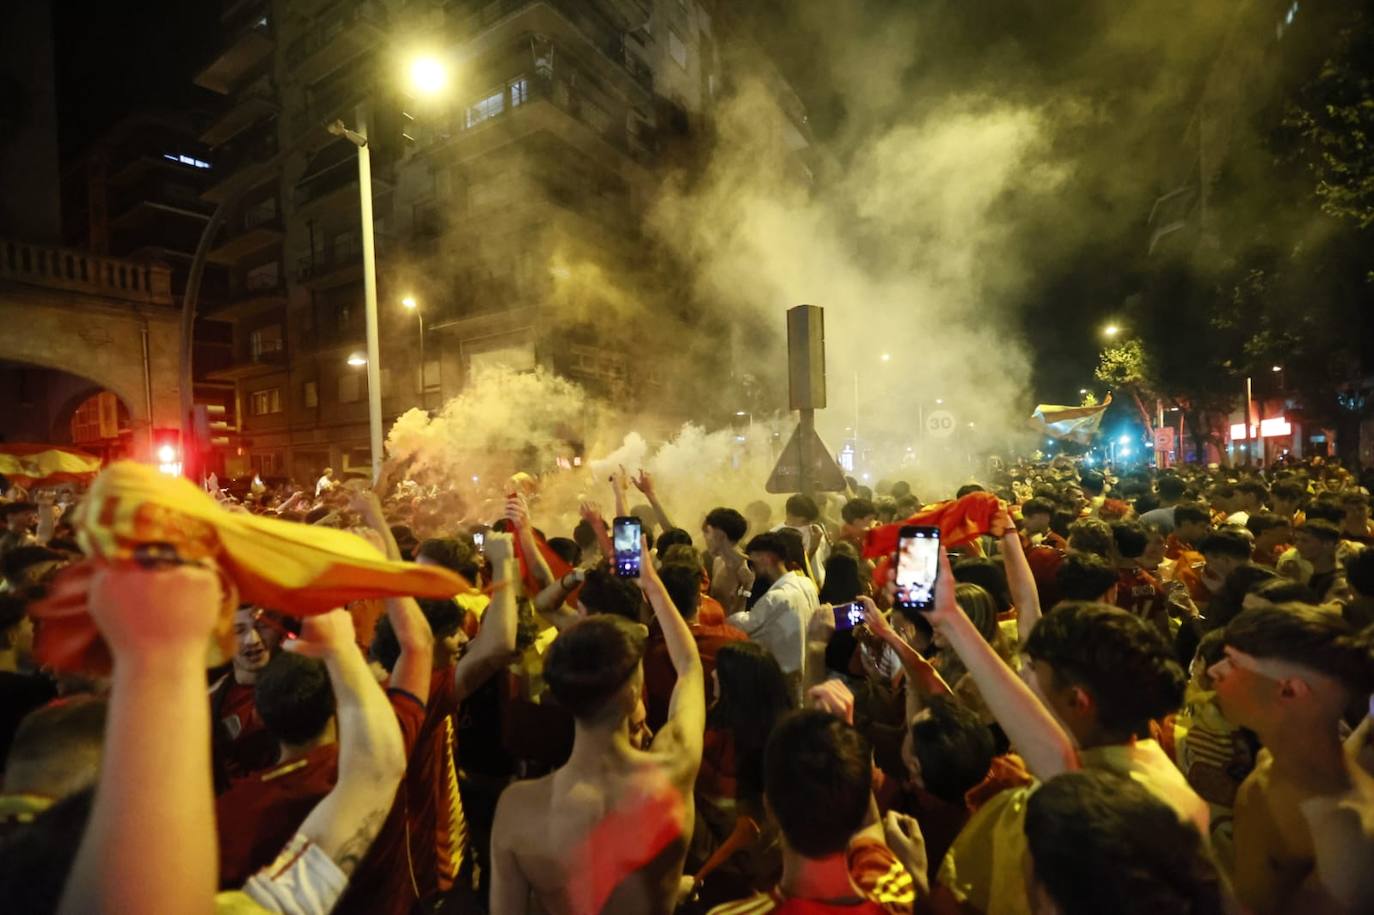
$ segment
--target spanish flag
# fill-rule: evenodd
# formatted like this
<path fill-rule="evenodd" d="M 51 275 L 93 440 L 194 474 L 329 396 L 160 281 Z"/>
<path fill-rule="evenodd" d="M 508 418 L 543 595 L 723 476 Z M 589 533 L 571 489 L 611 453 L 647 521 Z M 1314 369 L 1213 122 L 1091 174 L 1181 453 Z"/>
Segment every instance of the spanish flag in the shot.
<path fill-rule="evenodd" d="M 1091 443 L 1092 438 L 1097 432 L 1107 409 L 1113 401 L 1109 393 L 1102 403 L 1094 406 L 1074 406 L 1039 404 L 1027 423 L 1045 436 L 1086 445 Z"/>
<path fill-rule="evenodd" d="M 28 488 L 38 485 L 50 485 L 73 482 L 88 482 L 101 469 L 101 459 L 78 449 L 48 444 L 0 443 L 0 473 L 12 483 Z"/>

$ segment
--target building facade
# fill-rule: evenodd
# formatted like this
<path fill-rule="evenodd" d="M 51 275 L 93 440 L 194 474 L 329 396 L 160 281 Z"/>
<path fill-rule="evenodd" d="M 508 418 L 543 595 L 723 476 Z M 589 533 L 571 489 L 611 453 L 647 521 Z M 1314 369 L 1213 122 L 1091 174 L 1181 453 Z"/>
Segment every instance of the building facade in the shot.
<path fill-rule="evenodd" d="M 522 0 L 382 2 L 378 0 L 234 0 L 223 8 L 224 47 L 196 82 L 225 96 L 224 111 L 203 134 L 216 175 L 204 199 L 228 204 L 229 218 L 210 257 L 227 272 L 227 293 L 211 316 L 234 324 L 233 362 L 214 376 L 235 385 L 240 421 L 235 471 L 309 479 L 323 467 L 362 467 L 368 463 L 366 372 L 348 361 L 365 347 L 357 147 L 327 129 L 335 121 L 368 134 L 377 256 L 382 398 L 385 423 L 411 407 L 438 408 L 482 365 L 552 369 L 609 398 L 634 399 L 664 384 L 657 365 L 636 364 L 634 340 L 690 324 L 695 307 L 681 270 L 646 237 L 644 217 L 664 176 L 700 155 L 710 134 L 712 108 L 726 78 L 719 46 L 726 15 L 699 0 Z M 405 78 L 409 62 L 422 53 L 445 63 L 452 78 L 434 98 L 412 95 Z M 785 95 L 801 147 L 806 145 L 805 115 L 794 95 Z"/>

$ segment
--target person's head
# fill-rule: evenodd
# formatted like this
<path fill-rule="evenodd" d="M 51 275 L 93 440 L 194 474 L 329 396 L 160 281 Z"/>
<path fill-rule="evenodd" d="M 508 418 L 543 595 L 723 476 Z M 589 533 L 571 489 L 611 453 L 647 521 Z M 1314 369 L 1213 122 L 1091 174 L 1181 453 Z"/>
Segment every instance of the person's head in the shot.
<path fill-rule="evenodd" d="M 750 524 L 743 515 L 734 509 L 726 507 L 717 507 L 708 512 L 703 522 L 702 533 L 707 547 L 717 549 L 727 545 L 736 545 L 745 536 Z"/>
<path fill-rule="evenodd" d="M 1260 511 L 1250 514 L 1245 526 L 1255 538 L 1255 549 L 1263 553 L 1271 553 L 1280 546 L 1290 542 L 1292 534 L 1291 522 L 1288 518 L 1272 512 Z"/>
<path fill-rule="evenodd" d="M 816 502 L 812 497 L 799 493 L 789 497 L 785 504 L 785 515 L 787 524 L 791 526 L 800 526 L 813 523 L 819 518 L 819 508 Z"/>
<path fill-rule="evenodd" d="M 790 551 L 779 532 L 769 532 L 757 535 L 750 540 L 746 548 L 750 563 L 758 574 L 769 580 L 776 580 L 785 574 Z"/>
<path fill-rule="evenodd" d="M 1147 523 L 1146 528 L 1148 539 L 1144 552 L 1138 561 L 1141 567 L 1153 571 L 1166 559 L 1167 547 L 1165 535 L 1158 526 Z"/>
<path fill-rule="evenodd" d="M 1236 511 L 1239 504 L 1239 499 L 1235 488 L 1231 483 L 1221 482 L 1212 487 L 1208 494 L 1208 497 L 1211 507 L 1217 511 L 1230 514 Z"/>
<path fill-rule="evenodd" d="M 1270 568 L 1246 561 L 1238 565 L 1225 577 L 1219 590 L 1208 604 L 1204 624 L 1207 629 L 1222 627 L 1241 612 L 1245 606 L 1247 596 L 1256 588 L 1268 582 L 1279 580 L 1278 574 Z"/>
<path fill-rule="evenodd" d="M 326 467 L 323 471 L 322 476 L 325 478 L 332 478 L 334 474 L 334 470 L 330 467 Z"/>
<path fill-rule="evenodd" d="M 615 615 L 635 624 L 641 622 L 644 614 L 644 594 L 634 581 L 617 576 L 604 568 L 596 568 L 589 571 L 579 594 L 579 604 L 591 615 Z"/>
<path fill-rule="evenodd" d="M 254 690 L 254 705 L 267 730 L 285 747 L 307 746 L 319 741 L 325 736 L 335 711 L 335 700 L 324 662 L 289 652 L 280 652 L 257 675 Z"/>
<path fill-rule="evenodd" d="M 1247 610 L 1232 620 L 1225 630 L 1225 658 L 1208 670 L 1222 711 L 1230 721 L 1256 731 L 1267 745 L 1303 740 L 1313 731 L 1294 732 L 1293 726 L 1333 726 L 1355 696 L 1364 697 L 1374 690 L 1374 632 L 1360 633 L 1340 615 L 1311 606 L 1288 604 Z"/>
<path fill-rule="evenodd" d="M 93 785 L 98 777 L 102 754 L 107 703 L 105 699 L 82 694 L 53 701 L 29 713 L 20 722 L 4 762 L 3 793 L 8 794 L 28 794 L 52 800 L 59 800 Z"/>
<path fill-rule="evenodd" d="M 826 560 L 824 566 L 825 573 L 824 582 L 820 590 L 820 601 L 832 605 L 851 602 L 864 592 L 864 584 L 858 557 L 851 549 L 839 549 L 837 544 L 837 549 Z"/>
<path fill-rule="evenodd" d="M 968 483 L 961 486 L 956 490 L 955 497 L 957 500 L 965 496 L 973 493 L 986 491 L 979 483 Z"/>
<path fill-rule="evenodd" d="M 1328 522 L 1340 529 L 1344 522 L 1344 508 L 1336 497 L 1330 493 L 1326 493 L 1313 500 L 1307 507 L 1305 511 L 1305 518 L 1307 522 L 1318 521 Z"/>
<path fill-rule="evenodd" d="M 1160 503 L 1164 505 L 1175 505 L 1183 499 L 1187 491 L 1187 486 L 1183 479 L 1173 474 L 1165 474 L 1160 476 L 1157 483 L 1157 492 Z"/>
<path fill-rule="evenodd" d="M 1270 498 L 1274 512 L 1290 519 L 1300 509 L 1306 497 L 1306 492 L 1302 485 L 1293 480 L 1281 480 L 1272 486 Z"/>
<path fill-rule="evenodd" d="M 1123 915 L 1155 915 L 1163 912 L 1220 915 L 1228 910 L 1228 892 L 1195 826 L 1179 819 L 1178 813 L 1136 781 L 1109 771 L 1086 769 L 1054 777 L 1029 797 L 1024 826 L 1027 841 L 1026 888 L 1031 911 L 1039 915 L 1095 915 L 1108 912 Z"/>
<path fill-rule="evenodd" d="M 615 614 L 600 614 L 580 620 L 559 634 L 550 647 L 544 661 L 544 677 L 554 698 L 582 725 L 588 727 L 617 727 L 628 721 L 641 701 L 642 681 L 642 660 L 647 632 L 645 627 Z"/>
<path fill-rule="evenodd" d="M 36 525 L 38 507 L 34 502 L 20 501 L 10 503 L 0 508 L 3 513 L 6 530 L 16 533 L 27 533 Z"/>
<path fill-rule="evenodd" d="M 743 514 L 747 521 L 747 531 L 758 533 L 765 531 L 771 526 L 773 511 L 769 504 L 760 500 L 756 500 L 746 505 Z M 745 535 L 741 534 L 741 539 Z"/>
<path fill-rule="evenodd" d="M 861 498 L 854 498 L 845 503 L 841 510 L 841 517 L 845 524 L 856 530 L 865 530 L 873 525 L 876 521 L 878 511 L 872 500 Z"/>
<path fill-rule="evenodd" d="M 976 584 L 959 582 L 955 587 L 956 603 L 987 642 L 995 646 L 1001 646 L 1000 630 L 997 621 L 998 608 L 995 599 L 987 590 Z M 948 648 L 948 643 L 942 630 L 936 628 L 934 643 L 943 650 Z"/>
<path fill-rule="evenodd" d="M 781 831 L 785 850 L 815 861 L 845 854 L 852 836 L 861 828 L 869 808 L 872 785 L 871 747 L 859 731 L 829 713 L 817 710 L 802 710 L 786 716 L 774 728 L 765 752 L 765 794 L 768 808 Z"/>
<path fill-rule="evenodd" d="M 251 683 L 256 675 L 266 667 L 278 649 L 284 636 L 283 628 L 277 624 L 274 616 L 270 611 L 251 605 L 242 605 L 235 611 L 232 623 L 232 633 L 235 645 L 232 664 L 236 678 L 242 683 Z"/>
<path fill-rule="evenodd" d="M 1211 667 L 1224 658 L 1224 628 L 1218 628 L 1203 633 L 1194 650 L 1188 669 L 1189 679 L 1200 688 L 1208 690 L 1212 689 L 1212 682 L 1208 673 Z"/>
<path fill-rule="evenodd" d="M 952 571 L 956 582 L 967 583 L 980 586 L 990 594 L 995 602 L 998 613 L 1004 613 L 1011 609 L 1012 603 L 1005 570 L 1003 564 L 983 557 L 964 557 L 953 564 Z"/>
<path fill-rule="evenodd" d="M 665 563 L 659 574 L 671 601 L 683 618 L 689 622 L 693 621 L 697 618 L 701 594 L 701 576 L 699 566 L 674 563 Z"/>
<path fill-rule="evenodd" d="M 898 480 L 892 486 L 889 494 L 893 500 L 900 500 L 912 494 L 912 489 L 910 483 L 903 480 Z"/>
<path fill-rule="evenodd" d="M 1028 534 L 1037 534 L 1049 531 L 1055 508 L 1047 499 L 1033 498 L 1024 502 L 1021 508 L 1024 532 Z"/>
<path fill-rule="evenodd" d="M 1086 470 L 1081 472 L 1079 480 L 1082 491 L 1088 498 L 1095 498 L 1104 494 L 1105 488 L 1105 480 L 1102 474 L 1096 471 Z"/>
<path fill-rule="evenodd" d="M 1217 530 L 1196 543 L 1196 549 L 1204 558 L 1208 572 L 1223 579 L 1250 560 L 1252 547 L 1248 539 L 1239 532 L 1227 530 Z"/>
<path fill-rule="evenodd" d="M 459 574 L 473 584 L 477 581 L 480 565 L 480 558 L 474 548 L 466 541 L 455 538 L 431 538 L 422 541 L 417 548 L 415 562 L 421 565 L 437 565 Z"/>
<path fill-rule="evenodd" d="M 26 596 L 12 592 L 0 593 L 0 652 L 12 653 L 14 660 L 19 663 L 27 663 L 33 647 L 34 629 L 32 618 L 28 614 L 28 600 Z"/>
<path fill-rule="evenodd" d="M 1345 531 L 1362 536 L 1367 536 L 1370 519 L 1370 500 L 1368 496 L 1356 491 L 1348 491 L 1341 496 L 1340 501 L 1343 511 L 1343 525 Z"/>
<path fill-rule="evenodd" d="M 993 734 L 976 712 L 952 697 L 943 695 L 928 698 L 924 707 L 911 722 L 902 747 L 903 758 L 912 782 L 946 803 L 962 807 L 966 793 L 982 782 L 988 774 L 996 750 Z"/>
<path fill-rule="evenodd" d="M 390 531 L 396 543 L 402 557 L 408 559 L 413 557 L 419 542 L 410 526 L 406 524 L 399 523 L 390 525 Z"/>
<path fill-rule="evenodd" d="M 673 547 L 683 545 L 691 546 L 692 540 L 689 532 L 680 528 L 670 528 L 661 533 L 655 541 L 654 546 L 655 553 L 660 563 L 664 561 L 667 551 Z"/>
<path fill-rule="evenodd" d="M 1115 521 L 1111 526 L 1114 542 L 1115 555 L 1128 564 L 1132 564 L 1143 556 L 1149 544 L 1150 532 L 1144 524 L 1136 520 L 1134 521 Z"/>
<path fill-rule="evenodd" d="M 1115 539 L 1110 525 L 1104 521 L 1089 518 L 1074 522 L 1069 528 L 1067 542 L 1071 552 L 1095 554 L 1105 559 L 1111 559 L 1115 550 Z"/>
<path fill-rule="evenodd" d="M 1149 736 L 1149 722 L 1179 708 L 1186 679 L 1166 641 L 1153 626 L 1126 611 L 1101 603 L 1064 601 L 1044 616 L 1034 629 L 1025 647 L 1030 663 L 1024 668 L 1029 684 L 1083 747 L 1122 743 L 1134 737 Z"/>
<path fill-rule="evenodd" d="M 1242 610 L 1296 603 L 1316 606 L 1320 599 L 1308 585 L 1276 575 L 1250 585 L 1242 600 Z"/>
<path fill-rule="evenodd" d="M 598 546 L 598 538 L 595 529 L 590 522 L 585 519 L 580 519 L 573 531 L 573 540 L 584 553 L 597 551 Z"/>
<path fill-rule="evenodd" d="M 68 557 L 62 553 L 39 545 L 16 546 L 7 552 L 3 556 L 3 574 L 11 590 L 23 590 L 48 583 L 68 562 Z"/>
<path fill-rule="evenodd" d="M 460 655 L 468 639 L 463 627 L 466 617 L 466 611 L 451 600 L 439 599 L 418 599 L 417 603 L 430 628 L 434 643 L 434 669 L 442 669 L 455 662 Z M 377 621 L 368 655 L 389 672 L 393 669 L 400 655 L 400 645 L 388 616 L 383 616 Z"/>
<path fill-rule="evenodd" d="M 1250 513 L 1261 511 L 1268 497 L 1268 491 L 1264 484 L 1254 480 L 1245 480 L 1235 485 L 1236 501 L 1239 511 Z"/>
<path fill-rule="evenodd" d="M 1345 563 L 1345 569 L 1348 583 L 1358 596 L 1367 598 L 1374 597 L 1374 547 L 1369 547 L 1357 552 L 1346 558 Z"/>
<path fill-rule="evenodd" d="M 570 566 L 576 567 L 580 564 L 582 557 L 582 550 L 575 540 L 564 537 L 552 537 L 547 540 L 548 547 L 564 562 Z M 663 551 L 662 538 L 660 538 L 658 551 L 661 557 Z M 687 535 L 687 542 L 690 543 L 690 535 Z"/>
<path fill-rule="evenodd" d="M 1065 556 L 1056 573 L 1055 582 L 1061 599 L 1067 601 L 1107 601 L 1117 584 L 1118 575 L 1114 567 L 1105 559 L 1098 555 L 1090 553 L 1071 553 Z"/>
<path fill-rule="evenodd" d="M 1340 529 L 1332 522 L 1320 519 L 1314 520 L 1310 519 L 1296 529 L 1294 536 L 1294 545 L 1302 558 L 1309 562 L 1323 564 L 1332 563 L 1341 537 Z"/>
<path fill-rule="evenodd" d="M 792 706 L 791 694 L 786 678 L 773 654 L 754 641 L 734 641 L 722 645 L 717 652 L 714 673 L 714 694 L 718 702 L 712 712 L 714 722 L 721 726 L 728 727 L 747 742 L 761 748 L 777 719 Z"/>

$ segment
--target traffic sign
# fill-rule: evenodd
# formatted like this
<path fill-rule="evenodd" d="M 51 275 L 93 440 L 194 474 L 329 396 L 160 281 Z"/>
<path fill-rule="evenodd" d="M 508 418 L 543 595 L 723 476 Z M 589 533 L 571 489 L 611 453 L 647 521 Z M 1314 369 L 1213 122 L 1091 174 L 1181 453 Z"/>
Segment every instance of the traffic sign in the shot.
<path fill-rule="evenodd" d="M 804 433 L 800 424 L 793 433 L 778 460 L 765 486 L 766 491 L 775 494 L 800 492 L 802 488 L 802 451 L 803 435 L 807 436 L 810 465 L 808 476 L 811 488 L 817 491 L 841 492 L 847 489 L 843 471 L 831 455 L 827 446 L 813 428 L 807 428 Z"/>
<path fill-rule="evenodd" d="M 1175 429 L 1170 426 L 1165 426 L 1154 429 L 1154 446 L 1156 451 L 1173 451 L 1175 447 Z"/>
<path fill-rule="evenodd" d="M 940 439 L 952 437 L 955 426 L 955 418 L 951 411 L 945 410 L 937 410 L 927 414 L 925 422 L 926 432 L 929 437 Z"/>

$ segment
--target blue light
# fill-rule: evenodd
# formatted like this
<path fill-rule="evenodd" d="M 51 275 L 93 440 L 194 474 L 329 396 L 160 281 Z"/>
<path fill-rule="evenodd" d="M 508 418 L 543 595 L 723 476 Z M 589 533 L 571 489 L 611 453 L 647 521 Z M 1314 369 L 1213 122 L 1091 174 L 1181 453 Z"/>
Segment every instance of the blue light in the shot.
<path fill-rule="evenodd" d="M 1129 445 L 1131 439 L 1129 435 L 1123 435 L 1119 437 L 1118 442 L 1122 446 Z"/>

